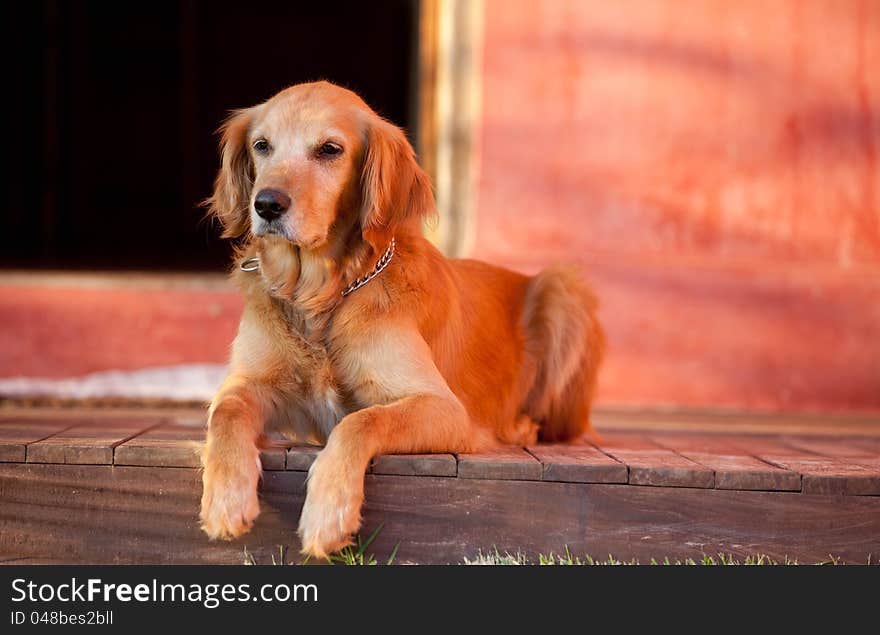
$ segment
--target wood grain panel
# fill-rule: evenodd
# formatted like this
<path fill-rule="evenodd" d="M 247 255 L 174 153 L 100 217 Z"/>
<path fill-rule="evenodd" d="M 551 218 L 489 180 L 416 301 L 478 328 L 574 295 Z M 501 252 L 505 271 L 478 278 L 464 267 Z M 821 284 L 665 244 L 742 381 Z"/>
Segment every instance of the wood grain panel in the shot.
<path fill-rule="evenodd" d="M 368 475 L 363 535 L 384 524 L 371 550 L 382 561 L 399 542 L 397 562 L 457 563 L 481 550 L 522 551 L 535 558 L 537 553 L 561 552 L 567 544 L 574 554 L 613 555 L 619 559 L 682 558 L 725 552 L 739 557 L 761 553 L 780 559 L 786 556 L 808 563 L 826 560 L 829 554 L 858 564 L 880 556 L 880 497 L 846 497 L 800 494 L 612 485 Z M 298 561 L 296 529 L 305 491 L 305 472 L 266 472 L 261 487 L 262 512 L 251 534 L 232 542 L 209 542 L 198 528 L 197 515 L 201 487 L 196 469 L 25 464 L 0 466 L 0 556 L 84 563 L 242 563 L 245 548 L 260 562 L 267 562 L 284 547 L 289 560 Z"/>
<path fill-rule="evenodd" d="M 293 442 L 288 439 L 279 433 L 273 432 L 269 432 L 263 442 L 261 452 L 261 462 L 263 470 L 282 470 L 286 469 L 287 452 L 289 448 L 293 446 Z"/>
<path fill-rule="evenodd" d="M 416 454 L 414 455 L 381 455 L 373 458 L 370 468 L 370 473 L 377 474 L 408 476 L 426 476 L 453 477 L 457 475 L 457 463 L 455 457 L 450 454 Z"/>
<path fill-rule="evenodd" d="M 710 469 L 662 447 L 644 436 L 620 433 L 604 434 L 604 440 L 599 446 L 602 451 L 627 465 L 629 473 L 629 483 L 634 485 L 710 488 L 714 486 L 714 472 Z"/>
<path fill-rule="evenodd" d="M 286 469 L 296 471 L 308 471 L 315 459 L 318 453 L 322 448 L 317 446 L 297 445 L 293 445 L 286 451 Z"/>
<path fill-rule="evenodd" d="M 745 453 L 736 443 L 736 438 L 731 436 L 667 434 L 650 436 L 654 442 L 714 471 L 715 475 L 715 487 L 719 489 L 750 490 L 770 490 L 799 491 L 801 487 L 801 478 L 800 474 L 767 463 Z"/>
<path fill-rule="evenodd" d="M 198 467 L 200 463 L 200 454 L 205 438 L 205 423 L 186 424 L 177 422 L 169 422 L 147 431 L 117 446 L 114 452 L 114 463 L 118 465 L 180 467 Z"/>
<path fill-rule="evenodd" d="M 824 459 L 796 459 L 789 457 L 776 457 L 768 454 L 765 459 L 790 470 L 801 473 L 803 482 L 802 488 L 804 493 L 817 494 L 880 495 L 880 466 L 874 466 L 850 463 L 844 460 Z"/>
<path fill-rule="evenodd" d="M 549 481 L 591 483 L 626 483 L 628 478 L 627 466 L 586 443 L 572 444 L 563 444 L 540 444 L 526 449 L 542 463 L 542 480 Z"/>
<path fill-rule="evenodd" d="M 31 420 L 14 417 L 0 419 L 0 462 L 26 462 L 26 446 L 58 433 L 75 424 L 65 419 L 45 420 Z"/>
<path fill-rule="evenodd" d="M 880 446 L 874 448 L 867 446 L 866 440 L 852 439 L 831 439 L 820 437 L 787 437 L 786 443 L 796 448 L 823 456 L 843 458 L 866 459 L 873 459 L 880 458 Z"/>
<path fill-rule="evenodd" d="M 802 477 L 802 489 L 804 493 L 822 494 L 875 495 L 880 494 L 880 465 L 876 466 L 858 464 L 852 459 L 823 456 L 797 447 L 781 438 L 753 440 L 748 444 L 754 454 L 765 461 L 786 469 L 800 473 Z"/>
<path fill-rule="evenodd" d="M 506 446 L 480 453 L 465 453 L 457 455 L 458 463 L 458 477 L 465 479 L 540 480 L 542 475 L 542 464 L 534 457 L 521 448 Z"/>
<path fill-rule="evenodd" d="M 57 559 L 72 563 L 104 563 L 108 564 L 139 563 L 189 563 L 242 564 L 244 543 L 208 542 L 199 529 L 198 515 L 201 486 L 199 471 L 195 469 L 109 466 L 22 464 L 0 472 L 0 524 L 5 528 L 0 534 L 0 553 L 18 556 Z"/>
<path fill-rule="evenodd" d="M 716 407 L 692 409 L 661 409 L 646 407 L 597 407 L 590 416 L 598 430 L 662 433 L 688 433 L 703 435 L 793 435 L 822 437 L 834 439 L 845 437 L 852 443 L 875 442 L 875 447 L 880 448 L 880 415 L 844 413 L 818 415 L 814 413 L 751 412 L 743 410 L 722 411 Z"/>
<path fill-rule="evenodd" d="M 112 464 L 115 447 L 130 439 L 163 423 L 163 418 L 123 418 L 113 419 L 101 418 L 79 424 L 28 446 L 26 460 L 30 463 Z"/>

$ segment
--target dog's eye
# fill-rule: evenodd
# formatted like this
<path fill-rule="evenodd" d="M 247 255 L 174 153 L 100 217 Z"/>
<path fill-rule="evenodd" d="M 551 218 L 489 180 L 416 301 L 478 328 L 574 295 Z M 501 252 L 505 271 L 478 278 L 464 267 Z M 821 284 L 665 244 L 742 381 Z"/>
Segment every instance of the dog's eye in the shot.
<path fill-rule="evenodd" d="M 259 139 L 253 143 L 253 147 L 256 152 L 260 154 L 268 154 L 270 147 L 268 141 L 264 139 Z"/>
<path fill-rule="evenodd" d="M 320 147 L 318 152 L 319 156 L 326 157 L 330 157 L 338 155 L 342 153 L 343 148 L 337 144 L 331 142 L 327 142 Z"/>

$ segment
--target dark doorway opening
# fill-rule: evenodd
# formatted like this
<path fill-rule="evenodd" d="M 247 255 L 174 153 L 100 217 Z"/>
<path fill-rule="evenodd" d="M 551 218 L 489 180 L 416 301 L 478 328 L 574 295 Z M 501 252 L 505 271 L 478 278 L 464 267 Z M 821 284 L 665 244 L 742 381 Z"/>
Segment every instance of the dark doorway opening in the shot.
<path fill-rule="evenodd" d="M 416 58 L 416 0 L 296 2 L 208 2 L 148 3 L 63 2 L 6 3 L 2 26 L 11 91 L 5 101 L 10 109 L 5 137 L 8 166 L 0 238 L 5 268 L 223 270 L 229 248 L 217 239 L 218 230 L 202 218 L 201 200 L 208 196 L 218 163 L 215 130 L 230 109 L 256 104 L 289 84 L 324 78 L 358 91 L 380 113 L 409 130 L 414 122 L 412 71 Z"/>

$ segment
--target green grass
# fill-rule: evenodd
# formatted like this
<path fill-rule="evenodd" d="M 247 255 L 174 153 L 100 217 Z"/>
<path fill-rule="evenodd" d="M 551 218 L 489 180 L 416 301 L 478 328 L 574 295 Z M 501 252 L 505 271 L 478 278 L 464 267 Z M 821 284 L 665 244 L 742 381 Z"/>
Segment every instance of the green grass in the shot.
<path fill-rule="evenodd" d="M 496 548 L 485 553 L 480 550 L 474 559 L 464 558 L 464 565 L 514 565 L 567 566 L 598 565 L 635 565 L 640 563 L 636 560 L 622 561 L 617 559 L 610 555 L 605 559 L 596 559 L 589 555 L 579 556 L 574 556 L 566 545 L 563 553 L 559 554 L 552 552 L 548 554 L 538 554 L 537 561 L 532 560 L 525 554 L 520 551 L 513 553 L 506 551 L 502 553 Z"/>
<path fill-rule="evenodd" d="M 339 564 L 351 566 L 362 565 L 372 566 L 379 564 L 373 554 L 366 554 L 367 549 L 377 537 L 383 526 L 381 523 L 368 538 L 367 540 L 362 542 L 361 537 L 357 536 L 355 545 L 349 546 L 334 554 L 331 554 L 328 559 L 331 564 Z M 391 565 L 395 559 L 399 545 L 397 542 L 385 565 Z"/>
<path fill-rule="evenodd" d="M 496 565 L 583 566 L 606 566 L 637 565 L 642 564 L 638 559 L 621 560 L 610 554 L 604 558 L 595 558 L 588 554 L 574 555 L 566 545 L 561 553 L 537 554 L 536 560 L 521 551 L 501 553 L 496 547 L 484 553 L 481 549 L 474 558 L 464 558 L 463 565 Z M 798 561 L 785 556 L 781 561 L 762 554 L 748 555 L 741 559 L 731 554 L 719 553 L 714 555 L 704 554 L 698 558 L 652 558 L 643 564 L 669 566 L 756 566 L 799 565 Z M 384 526 L 380 524 L 365 541 L 358 535 L 354 544 L 328 556 L 327 562 L 332 565 L 357 566 L 374 566 L 380 564 L 374 554 L 367 552 Z M 311 558 L 307 557 L 299 562 L 285 563 L 285 548 L 279 545 L 277 560 L 274 554 L 270 554 L 271 562 L 258 563 L 275 565 L 288 564 L 308 564 Z M 814 564 L 825 565 L 838 565 L 844 562 L 839 558 L 829 554 L 828 559 Z M 258 565 L 254 555 L 244 548 L 244 565 Z M 391 554 L 383 564 L 390 565 L 394 563 L 400 543 L 396 543 Z M 867 564 L 873 564 L 869 558 Z"/>
<path fill-rule="evenodd" d="M 327 562 L 332 565 L 339 564 L 349 566 L 373 566 L 378 565 L 378 561 L 373 553 L 368 554 L 367 550 L 374 541 L 384 526 L 380 524 L 366 540 L 362 540 L 359 534 L 356 538 L 356 543 L 328 556 Z M 285 564 L 285 552 L 284 547 L 279 545 L 279 557 L 276 562 L 275 555 L 271 554 L 271 565 L 280 565 Z M 244 565 L 257 565 L 255 557 L 244 547 Z M 389 565 L 393 564 L 399 547 L 398 542 L 384 564 Z M 288 564 L 297 564 L 304 565 L 309 563 L 311 558 L 307 556 L 298 563 L 292 562 Z"/>
<path fill-rule="evenodd" d="M 513 553 L 506 551 L 502 553 L 496 548 L 485 553 L 480 550 L 474 559 L 464 558 L 464 565 L 515 565 L 564 566 L 593 566 L 597 565 L 612 566 L 642 564 L 638 559 L 620 560 L 609 554 L 606 558 L 595 558 L 588 554 L 581 556 L 573 555 L 567 545 L 561 553 L 538 554 L 536 561 L 532 560 L 525 554 L 520 551 Z M 699 558 L 652 558 L 644 564 L 670 566 L 761 566 L 796 565 L 800 564 L 797 560 L 785 556 L 781 561 L 762 554 L 749 555 L 740 559 L 731 554 L 719 553 L 715 555 L 704 554 Z M 840 558 L 830 555 L 828 559 L 814 564 L 821 565 L 838 565 L 844 563 Z M 871 564 L 870 558 L 866 564 Z"/>
<path fill-rule="evenodd" d="M 274 554 L 270 554 L 271 559 L 271 563 L 264 563 L 262 564 L 280 565 L 285 564 L 284 559 L 285 550 L 283 546 L 279 544 L 278 548 L 279 552 L 279 559 L 276 561 Z M 253 566 L 259 564 L 253 554 L 249 552 L 246 546 L 244 547 L 243 564 L 246 565 Z"/>

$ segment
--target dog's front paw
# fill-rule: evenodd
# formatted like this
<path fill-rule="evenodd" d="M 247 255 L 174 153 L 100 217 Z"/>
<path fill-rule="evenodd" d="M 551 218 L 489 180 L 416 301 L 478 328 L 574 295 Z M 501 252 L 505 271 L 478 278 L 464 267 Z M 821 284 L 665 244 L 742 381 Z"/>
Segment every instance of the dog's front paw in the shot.
<path fill-rule="evenodd" d="M 364 470 L 353 469 L 349 462 L 335 460 L 325 449 L 317 458 L 309 472 L 306 500 L 301 515 L 298 532 L 303 554 L 325 559 L 330 554 L 352 544 L 352 535 L 360 528 L 361 520 L 360 512 L 364 497 L 363 490 Z"/>
<path fill-rule="evenodd" d="M 202 530 L 212 539 L 231 540 L 249 531 L 260 511 L 257 490 L 261 467 L 258 450 L 254 447 L 253 452 L 239 452 L 227 457 L 216 456 L 217 452 L 208 454 L 205 459 L 200 518 Z"/>

